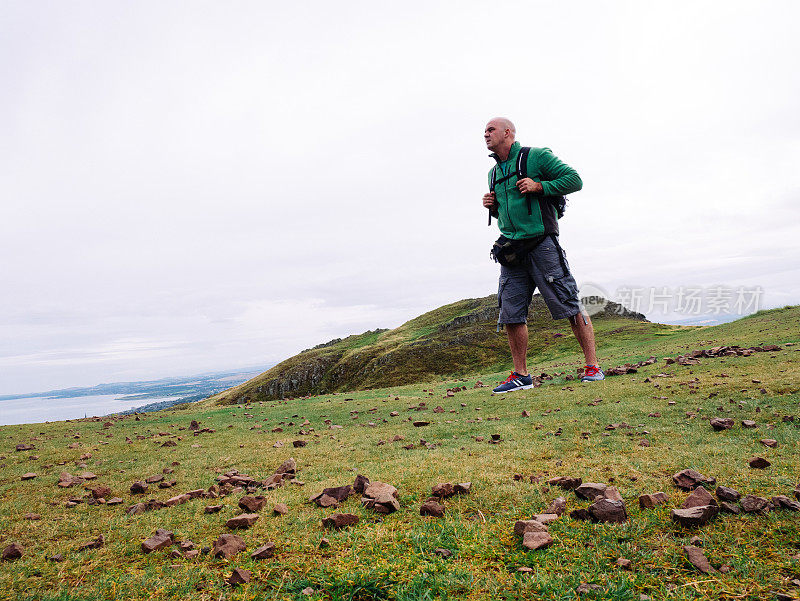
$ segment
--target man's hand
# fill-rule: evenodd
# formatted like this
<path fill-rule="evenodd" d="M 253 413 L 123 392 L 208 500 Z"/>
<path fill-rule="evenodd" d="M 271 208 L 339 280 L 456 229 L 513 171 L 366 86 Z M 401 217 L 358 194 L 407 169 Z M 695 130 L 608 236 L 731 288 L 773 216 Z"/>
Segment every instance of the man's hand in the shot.
<path fill-rule="evenodd" d="M 540 193 L 543 191 L 543 187 L 541 183 L 533 181 L 531 178 L 524 178 L 517 181 L 516 185 L 519 191 L 524 194 L 536 193 Z"/>
<path fill-rule="evenodd" d="M 493 209 L 496 203 L 495 193 L 492 192 L 484 194 L 483 199 L 483 206 L 488 209 Z"/>

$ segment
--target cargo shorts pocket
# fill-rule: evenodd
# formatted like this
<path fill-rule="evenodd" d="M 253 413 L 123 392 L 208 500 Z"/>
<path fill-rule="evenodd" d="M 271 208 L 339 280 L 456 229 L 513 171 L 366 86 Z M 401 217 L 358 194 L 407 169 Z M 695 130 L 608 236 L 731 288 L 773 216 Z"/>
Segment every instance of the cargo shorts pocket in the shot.
<path fill-rule="evenodd" d="M 535 250 L 533 258 L 539 271 L 544 275 L 548 282 L 552 282 L 553 279 L 562 278 L 570 273 L 565 269 L 566 261 L 561 253 L 561 249 L 555 245 L 550 240 L 546 240 L 539 245 Z"/>
<path fill-rule="evenodd" d="M 549 276 L 547 276 L 550 284 L 559 301 L 563 303 L 568 303 L 577 299 L 578 297 L 578 287 L 573 277 L 569 274 L 562 277 L 553 277 L 551 281 Z"/>
<path fill-rule="evenodd" d="M 563 249 L 548 240 L 542 243 L 537 250 L 536 256 L 537 266 L 544 277 L 547 284 L 561 303 L 569 303 L 578 298 L 578 290 L 576 282 L 570 272 Z"/>
<path fill-rule="evenodd" d="M 497 302 L 498 308 L 502 309 L 502 297 L 505 286 L 508 281 L 508 277 L 501 275 L 499 279 L 499 282 L 497 296 Z"/>

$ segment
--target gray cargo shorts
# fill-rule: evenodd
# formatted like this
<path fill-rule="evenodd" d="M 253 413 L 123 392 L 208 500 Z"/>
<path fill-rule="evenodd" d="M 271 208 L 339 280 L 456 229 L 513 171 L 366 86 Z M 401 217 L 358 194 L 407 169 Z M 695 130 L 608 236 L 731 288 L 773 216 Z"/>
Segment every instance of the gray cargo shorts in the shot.
<path fill-rule="evenodd" d="M 558 243 L 557 236 L 548 236 L 535 248 L 528 255 L 519 266 L 511 267 L 501 266 L 498 296 L 498 302 L 500 309 L 498 324 L 526 323 L 530 304 L 534 291 L 537 287 L 553 318 L 558 319 L 568 318 L 585 311 L 578 297 L 578 288 L 574 278 L 570 272 L 565 253 Z"/>

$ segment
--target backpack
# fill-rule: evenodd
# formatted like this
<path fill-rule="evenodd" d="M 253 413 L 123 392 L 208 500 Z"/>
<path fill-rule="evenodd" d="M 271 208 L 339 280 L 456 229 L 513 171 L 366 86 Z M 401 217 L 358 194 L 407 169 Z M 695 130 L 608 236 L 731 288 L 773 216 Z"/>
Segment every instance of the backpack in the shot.
<path fill-rule="evenodd" d="M 521 147 L 517 161 L 516 170 L 508 175 L 499 179 L 496 179 L 497 168 L 492 170 L 492 177 L 490 185 L 490 192 L 494 192 L 496 184 L 503 182 L 515 176 L 519 179 L 527 178 L 527 160 L 531 147 Z M 567 200 L 565 196 L 543 196 L 543 198 L 549 201 L 556 210 L 558 219 L 562 218 L 565 212 Z M 527 205 L 528 215 L 532 215 L 532 194 L 525 195 Z M 491 224 L 491 211 L 490 209 L 489 220 L 489 224 Z"/>

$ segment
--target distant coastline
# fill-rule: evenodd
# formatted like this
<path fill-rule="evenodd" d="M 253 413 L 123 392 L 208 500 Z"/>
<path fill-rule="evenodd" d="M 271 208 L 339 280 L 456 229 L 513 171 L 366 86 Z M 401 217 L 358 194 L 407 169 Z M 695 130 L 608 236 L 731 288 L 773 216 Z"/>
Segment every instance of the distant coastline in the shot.
<path fill-rule="evenodd" d="M 157 411 L 181 404 L 195 402 L 251 379 L 272 366 L 264 366 L 187 376 L 136 382 L 107 383 L 89 387 L 64 389 L 11 395 L 0 395 L 0 425 L 35 423 L 87 417 Z"/>

